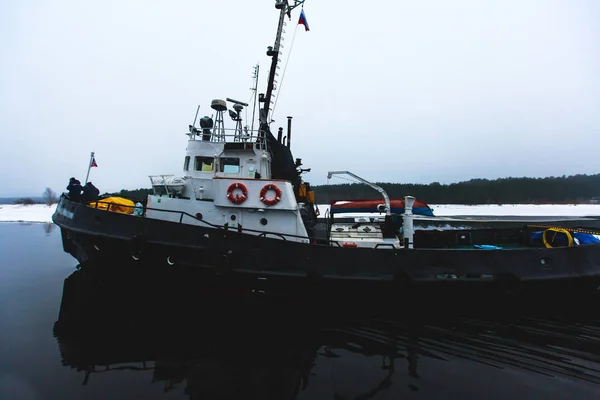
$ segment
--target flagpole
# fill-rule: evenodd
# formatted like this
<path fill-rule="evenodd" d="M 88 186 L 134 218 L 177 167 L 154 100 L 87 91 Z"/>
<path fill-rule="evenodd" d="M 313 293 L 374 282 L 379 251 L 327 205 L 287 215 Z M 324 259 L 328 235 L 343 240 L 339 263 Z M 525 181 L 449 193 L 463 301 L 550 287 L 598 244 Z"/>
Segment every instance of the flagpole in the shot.
<path fill-rule="evenodd" d="M 88 164 L 88 168 L 86 177 L 84 185 L 87 184 L 91 167 L 92 163 L 92 161 L 94 158 L 94 152 L 91 152 L 90 159 Z"/>

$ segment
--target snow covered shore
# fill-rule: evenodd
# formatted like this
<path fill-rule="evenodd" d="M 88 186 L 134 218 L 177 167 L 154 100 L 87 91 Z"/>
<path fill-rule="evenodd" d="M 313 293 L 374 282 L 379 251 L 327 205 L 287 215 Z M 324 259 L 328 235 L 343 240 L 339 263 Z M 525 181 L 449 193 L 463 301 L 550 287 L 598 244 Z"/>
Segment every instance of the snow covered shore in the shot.
<path fill-rule="evenodd" d="M 467 205 L 447 204 L 431 205 L 436 216 L 455 216 L 459 215 L 464 216 L 564 216 L 580 217 L 589 216 L 600 216 L 600 204 L 542 204 L 538 205 L 534 204 L 476 205 Z"/>
<path fill-rule="evenodd" d="M 531 204 L 509 205 L 475 205 L 434 204 L 430 205 L 433 209 L 436 216 L 549 216 L 571 216 L 575 217 L 590 216 L 600 216 L 600 204 L 558 205 L 535 205 Z M 51 217 L 57 205 L 50 206 L 37 204 L 38 205 L 0 205 L 0 222 L 36 222 L 45 223 L 52 222 Z M 329 205 L 318 205 L 322 216 Z"/>
<path fill-rule="evenodd" d="M 428 204 L 433 210 L 435 216 L 441 217 L 464 216 L 522 216 L 533 217 L 544 216 L 551 217 L 555 216 L 570 217 L 600 216 L 600 204 L 581 204 L 577 205 L 573 204 L 546 204 L 540 205 L 528 204 L 488 205 L 470 205 L 448 204 Z M 329 208 L 329 205 L 319 205 L 319 210 L 322 217 Z M 344 214 L 347 216 L 355 216 L 355 214 Z"/>
<path fill-rule="evenodd" d="M 51 206 L 38 204 L 32 205 L 8 205 L 4 204 L 0 206 L 0 222 L 36 222 L 45 223 L 52 222 L 51 218 L 56 208 L 56 204 Z"/>

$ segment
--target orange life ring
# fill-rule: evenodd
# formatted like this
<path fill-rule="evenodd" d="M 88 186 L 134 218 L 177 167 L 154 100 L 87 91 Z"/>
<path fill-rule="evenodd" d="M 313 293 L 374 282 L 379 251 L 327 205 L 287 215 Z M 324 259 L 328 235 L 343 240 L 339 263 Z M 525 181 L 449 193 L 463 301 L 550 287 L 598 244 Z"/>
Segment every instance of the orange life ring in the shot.
<path fill-rule="evenodd" d="M 236 182 L 230 185 L 227 190 L 227 198 L 234 204 L 240 204 L 244 202 L 247 198 L 248 197 L 248 193 L 247 189 L 242 183 Z M 240 194 L 236 194 L 234 195 L 233 193 L 235 189 L 240 189 L 242 193 Z"/>
<path fill-rule="evenodd" d="M 277 204 L 281 199 L 282 195 L 282 193 L 280 189 L 274 184 L 266 184 L 261 190 L 260 195 L 260 199 L 265 205 L 270 206 Z M 275 197 L 271 199 L 266 198 L 266 193 L 271 190 L 275 192 Z"/>

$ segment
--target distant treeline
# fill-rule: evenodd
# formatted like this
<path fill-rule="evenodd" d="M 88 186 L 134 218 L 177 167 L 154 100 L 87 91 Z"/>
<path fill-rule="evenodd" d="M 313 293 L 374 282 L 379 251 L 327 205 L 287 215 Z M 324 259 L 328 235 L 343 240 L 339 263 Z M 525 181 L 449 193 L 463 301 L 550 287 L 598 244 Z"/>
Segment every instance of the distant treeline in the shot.
<path fill-rule="evenodd" d="M 409 194 L 428 203 L 437 204 L 496 204 L 541 203 L 584 203 L 600 199 L 600 174 L 537 178 L 516 178 L 512 177 L 491 180 L 485 179 L 474 179 L 467 181 L 449 184 L 442 184 L 435 182 L 428 184 L 413 184 L 377 183 L 393 198 L 401 198 Z M 333 200 L 348 199 L 379 198 L 379 194 L 373 189 L 363 184 L 314 185 L 316 203 L 325 204 Z M 112 194 L 138 199 L 145 201 L 148 194 L 152 193 L 152 189 L 123 190 Z"/>
<path fill-rule="evenodd" d="M 39 197 L 6 197 L 0 198 L 0 204 L 34 204 L 43 203 L 43 198 L 38 196 Z"/>
<path fill-rule="evenodd" d="M 142 189 L 129 190 L 123 189 L 119 191 L 121 192 L 110 193 L 111 196 L 120 196 L 141 201 L 142 203 L 146 203 L 147 197 L 148 195 L 153 193 L 153 189 L 140 188 Z"/>
<path fill-rule="evenodd" d="M 439 204 L 496 204 L 541 203 L 584 203 L 594 200 L 600 199 L 600 174 L 593 175 L 581 175 L 539 178 L 517 178 L 513 177 L 490 180 L 486 179 L 474 179 L 462 182 L 449 184 L 442 184 L 435 182 L 428 184 L 411 184 L 377 183 L 393 198 L 398 198 L 410 195 L 428 203 Z M 345 199 L 378 198 L 379 194 L 373 189 L 363 184 L 342 184 L 338 185 L 313 186 L 317 203 L 321 204 L 328 203 L 332 200 Z"/>

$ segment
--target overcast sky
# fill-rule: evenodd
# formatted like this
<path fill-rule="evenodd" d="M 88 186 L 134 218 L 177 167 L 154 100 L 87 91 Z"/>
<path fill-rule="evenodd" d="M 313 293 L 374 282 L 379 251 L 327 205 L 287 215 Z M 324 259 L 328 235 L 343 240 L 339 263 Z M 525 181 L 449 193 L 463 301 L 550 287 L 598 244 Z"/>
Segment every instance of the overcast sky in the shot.
<path fill-rule="evenodd" d="M 286 27 L 282 64 L 290 57 L 275 110 L 273 131 L 286 124 L 286 115 L 294 115 L 292 150 L 313 171 L 304 177 L 313 184 L 325 184 L 328 170 L 349 170 L 372 181 L 447 183 L 471 179 L 516 176 L 550 176 L 600 172 L 600 2 L 596 0 L 403 0 L 384 2 L 307 0 L 304 7 L 311 31 L 297 26 L 299 7 Z M 273 45 L 278 15 L 272 0 L 128 0 L 87 2 L 79 0 L 4 0 L 0 6 L 0 196 L 40 195 L 47 186 L 61 193 L 72 175 L 84 181 L 90 152 L 95 150 L 98 167 L 92 169 L 90 179 L 102 192 L 149 187 L 148 174 L 181 173 L 187 140 L 187 126 L 191 124 L 198 104 L 202 114 L 211 114 L 210 101 L 215 98 L 250 99 L 252 66 L 261 64 L 259 91 L 264 92 L 269 60 L 265 54 L 266 46 Z"/>

